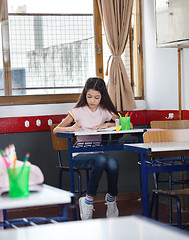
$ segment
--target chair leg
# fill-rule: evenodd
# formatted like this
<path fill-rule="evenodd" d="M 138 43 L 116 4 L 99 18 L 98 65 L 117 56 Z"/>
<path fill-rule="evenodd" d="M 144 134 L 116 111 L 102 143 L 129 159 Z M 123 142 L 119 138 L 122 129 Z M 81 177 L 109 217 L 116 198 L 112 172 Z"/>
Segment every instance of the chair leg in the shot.
<path fill-rule="evenodd" d="M 181 228 L 182 224 L 181 223 L 181 203 L 180 199 L 176 196 L 174 197 L 176 197 L 177 205 L 177 223 L 179 228 Z"/>
<path fill-rule="evenodd" d="M 59 188 L 62 189 L 62 171 L 60 168 L 59 173 Z M 61 155 L 60 151 L 57 151 L 58 163 L 61 168 L 62 165 Z"/>
<path fill-rule="evenodd" d="M 169 197 L 168 202 L 169 200 L 169 223 L 172 223 L 172 197 Z M 169 174 L 168 177 L 169 186 L 168 187 L 169 190 L 172 190 L 172 173 L 167 173 Z"/>
<path fill-rule="evenodd" d="M 62 189 L 62 170 L 60 168 L 59 173 L 59 188 Z"/>
<path fill-rule="evenodd" d="M 155 220 L 158 220 L 159 215 L 158 217 L 159 209 L 159 196 L 156 192 L 154 197 L 155 209 L 155 218 L 154 216 Z"/>
<path fill-rule="evenodd" d="M 154 218 L 157 220 L 158 220 L 158 194 L 154 192 L 153 193 L 151 202 L 150 213 L 151 217 L 152 215 L 153 205 L 155 208 Z M 153 177 L 154 187 L 155 190 L 158 190 L 158 185 L 159 173 L 153 173 Z"/>
<path fill-rule="evenodd" d="M 78 178 L 78 185 L 79 199 L 82 195 L 82 181 L 81 174 L 79 170 L 75 171 L 77 172 Z"/>
<path fill-rule="evenodd" d="M 153 191 L 152 196 L 150 207 L 150 217 L 152 217 L 152 213 L 154 205 L 154 203 L 155 193 Z"/>

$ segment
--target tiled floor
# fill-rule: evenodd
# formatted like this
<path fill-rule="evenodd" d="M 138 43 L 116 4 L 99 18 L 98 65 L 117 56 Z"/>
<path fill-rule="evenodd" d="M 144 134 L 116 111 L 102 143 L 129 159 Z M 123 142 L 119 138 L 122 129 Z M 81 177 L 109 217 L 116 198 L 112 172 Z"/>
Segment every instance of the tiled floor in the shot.
<path fill-rule="evenodd" d="M 132 193 L 134 194 L 123 194 L 118 196 L 117 199 L 118 209 L 119 207 L 120 216 L 127 216 L 135 214 L 140 215 L 141 215 L 141 206 L 140 195 L 138 194 Z M 19 218 L 25 216 L 29 217 L 34 216 L 47 217 L 52 216 L 56 216 L 57 214 L 57 206 L 47 206 L 47 207 L 20 209 L 18 210 L 14 210 L 8 211 L 7 216 L 9 218 Z M 95 210 L 93 216 L 93 218 L 104 218 L 106 213 L 106 206 L 104 203 L 104 196 L 97 196 L 95 199 L 94 206 Z M 159 217 L 159 221 L 163 222 L 168 223 L 168 207 L 165 203 L 160 205 Z M 183 221 L 185 221 L 189 222 L 189 211 L 183 211 L 182 215 L 183 217 Z M 72 220 L 72 212 L 73 211 L 69 210 L 69 220 Z M 173 220 L 175 221 L 176 219 L 176 212 L 175 210 L 173 214 L 174 216 Z M 78 219 L 79 219 L 79 215 L 78 206 L 77 204 Z M 185 231 L 189 231 L 189 227 L 187 227 Z"/>

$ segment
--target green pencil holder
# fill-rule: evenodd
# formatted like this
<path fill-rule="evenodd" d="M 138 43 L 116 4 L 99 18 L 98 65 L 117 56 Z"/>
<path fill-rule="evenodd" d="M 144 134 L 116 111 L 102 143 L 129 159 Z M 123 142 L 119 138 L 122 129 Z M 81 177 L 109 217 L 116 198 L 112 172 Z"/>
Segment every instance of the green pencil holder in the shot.
<path fill-rule="evenodd" d="M 9 187 L 10 185 L 9 196 L 12 198 L 17 198 L 28 197 L 29 195 L 29 182 L 30 166 L 18 166 L 20 167 L 12 168 L 7 168 L 9 179 Z"/>
<path fill-rule="evenodd" d="M 130 130 L 130 117 L 120 117 L 121 126 L 121 130 Z"/>

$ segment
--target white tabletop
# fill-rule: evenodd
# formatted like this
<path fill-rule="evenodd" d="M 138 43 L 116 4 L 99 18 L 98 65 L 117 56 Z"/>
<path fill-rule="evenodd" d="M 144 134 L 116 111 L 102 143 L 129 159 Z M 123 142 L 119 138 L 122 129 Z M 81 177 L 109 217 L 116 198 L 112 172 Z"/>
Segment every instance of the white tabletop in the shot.
<path fill-rule="evenodd" d="M 15 229 L 5 230 L 0 231 L 0 240 L 39 240 L 43 239 L 48 240 L 56 239 L 58 240 L 62 239 L 71 240 L 88 240 L 90 237 L 90 240 L 152 240 L 158 240 L 162 239 L 171 240 L 188 240 L 189 236 L 187 232 L 154 221 L 140 217 L 134 216 L 127 217 L 123 217 L 108 219 L 97 219 L 85 221 L 68 222 L 62 223 L 42 225 L 40 226 L 23 227 L 16 230 Z"/>
<path fill-rule="evenodd" d="M 71 197 L 74 196 L 72 193 L 53 187 L 44 184 L 41 189 L 40 191 L 32 192 L 31 191 L 29 197 L 25 198 L 9 198 L 8 193 L 0 196 L 0 209 L 7 209 L 20 208 L 36 206 L 52 205 L 57 204 L 64 204 L 71 203 Z"/>
<path fill-rule="evenodd" d="M 153 153 L 158 152 L 162 152 L 179 151 L 184 151 L 189 150 L 189 143 L 188 141 L 186 142 L 169 142 L 151 143 L 144 143 L 128 144 L 124 144 L 124 146 L 132 147 L 136 147 L 144 149 L 148 149 Z"/>
<path fill-rule="evenodd" d="M 75 136 L 88 135 L 97 135 L 112 134 L 127 134 L 140 133 L 144 133 L 145 129 L 139 129 L 123 130 L 117 131 L 113 130 L 112 132 L 112 130 L 108 130 L 108 128 L 100 131 L 98 130 L 92 130 L 82 131 L 82 130 L 75 132 L 73 132 Z"/>

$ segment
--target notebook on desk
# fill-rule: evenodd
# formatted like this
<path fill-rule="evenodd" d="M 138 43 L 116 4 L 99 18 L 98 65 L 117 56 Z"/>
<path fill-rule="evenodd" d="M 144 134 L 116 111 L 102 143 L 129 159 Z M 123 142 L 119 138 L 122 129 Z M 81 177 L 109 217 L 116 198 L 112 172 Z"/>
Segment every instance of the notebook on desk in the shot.
<path fill-rule="evenodd" d="M 96 131 L 98 132 L 111 131 L 116 131 L 116 126 L 114 126 L 113 127 L 103 128 Z"/>

